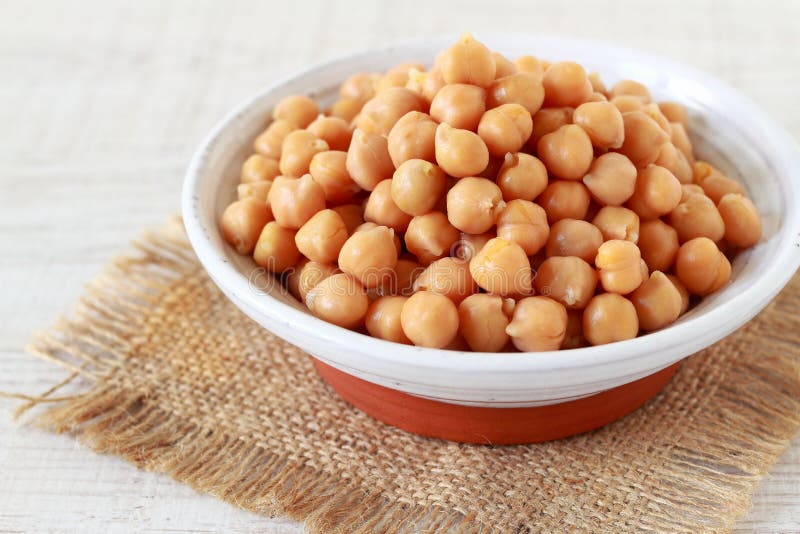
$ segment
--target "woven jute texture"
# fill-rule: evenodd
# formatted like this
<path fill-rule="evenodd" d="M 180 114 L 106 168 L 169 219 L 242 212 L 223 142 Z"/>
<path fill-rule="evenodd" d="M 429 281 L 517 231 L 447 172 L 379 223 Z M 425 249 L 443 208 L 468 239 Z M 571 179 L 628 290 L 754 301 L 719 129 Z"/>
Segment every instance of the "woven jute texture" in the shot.
<path fill-rule="evenodd" d="M 687 360 L 664 391 L 636 413 L 599 430 L 576 437 L 538 445 L 505 447 L 464 445 L 417 437 L 380 423 L 347 405 L 317 377 L 310 357 L 267 332 L 236 310 L 208 279 L 191 251 L 178 220 L 145 236 L 92 283 L 72 313 L 34 341 L 31 352 L 69 368 L 69 378 L 21 407 L 28 421 L 59 432 L 70 432 L 96 451 L 117 454 L 146 469 L 163 473 L 243 508 L 264 514 L 279 514 L 305 521 L 309 530 L 325 532 L 477 531 L 484 532 L 715 532 L 728 530 L 749 506 L 751 492 L 800 427 L 800 278 L 796 278 L 768 309 L 732 336 Z"/>

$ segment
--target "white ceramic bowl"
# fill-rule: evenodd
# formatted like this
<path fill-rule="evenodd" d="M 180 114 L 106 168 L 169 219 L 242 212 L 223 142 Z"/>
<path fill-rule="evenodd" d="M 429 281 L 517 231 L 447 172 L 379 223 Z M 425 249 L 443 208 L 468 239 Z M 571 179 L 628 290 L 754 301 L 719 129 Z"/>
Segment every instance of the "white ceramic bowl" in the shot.
<path fill-rule="evenodd" d="M 800 151 L 794 140 L 755 104 L 735 90 L 705 74 L 663 58 L 599 42 L 562 37 L 517 35 L 513 36 L 478 37 L 492 49 L 513 57 L 528 53 L 551 60 L 574 60 L 599 73 L 609 85 L 624 77 L 646 83 L 657 100 L 675 100 L 687 106 L 696 153 L 743 183 L 762 214 L 765 232 L 760 244 L 735 258 L 731 284 L 706 299 L 670 327 L 635 339 L 596 347 L 540 353 L 476 353 L 420 348 L 387 342 L 329 324 L 310 315 L 275 283 L 262 288 L 263 276 L 250 258 L 239 256 L 221 239 L 217 224 L 224 207 L 234 198 L 240 165 L 251 150 L 253 138 L 266 126 L 272 106 L 281 98 L 292 93 L 306 93 L 326 105 L 334 100 L 337 85 L 351 73 L 384 70 L 400 62 L 416 60 L 430 63 L 437 52 L 456 40 L 453 36 L 421 40 L 354 55 L 316 66 L 278 83 L 238 106 L 213 129 L 195 153 L 186 176 L 183 194 L 183 217 L 193 248 L 212 279 L 241 310 L 264 327 L 330 365 L 356 377 L 400 391 L 453 404 L 498 407 L 536 406 L 556 403 L 593 394 L 654 373 L 723 338 L 758 313 L 782 289 L 800 264 Z"/>

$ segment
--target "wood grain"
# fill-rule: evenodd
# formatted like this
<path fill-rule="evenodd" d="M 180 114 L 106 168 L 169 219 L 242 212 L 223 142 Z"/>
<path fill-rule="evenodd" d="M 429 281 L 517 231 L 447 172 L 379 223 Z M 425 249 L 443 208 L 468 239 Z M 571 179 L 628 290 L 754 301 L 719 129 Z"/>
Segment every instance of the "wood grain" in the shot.
<path fill-rule="evenodd" d="M 23 354 L 22 348 L 34 330 L 42 328 L 80 294 L 82 285 L 133 236 L 177 209 L 181 177 L 193 149 L 208 129 L 233 105 L 270 82 L 312 62 L 409 37 L 446 32 L 549 32 L 604 39 L 662 54 L 713 73 L 752 97 L 796 137 L 800 137 L 800 107 L 795 96 L 800 83 L 800 2 L 709 1 L 652 3 L 630 0 L 600 4 L 584 0 L 565 3 L 512 2 L 432 2 L 420 0 L 397 2 L 278 2 L 146 1 L 133 3 L 104 1 L 62 2 L 0 1 L 0 247 L 0 280 L 4 291 L 0 306 L 0 389 L 34 392 L 49 386 L 62 372 Z M 160 476 L 145 473 L 115 458 L 94 455 L 69 438 L 16 427 L 0 416 L 0 532 L 57 531 L 150 532 L 300 532 L 302 527 L 290 521 L 253 516 Z M 742 531 L 800 533 L 800 444 L 797 440 L 755 494 L 753 509 L 739 526 Z"/>

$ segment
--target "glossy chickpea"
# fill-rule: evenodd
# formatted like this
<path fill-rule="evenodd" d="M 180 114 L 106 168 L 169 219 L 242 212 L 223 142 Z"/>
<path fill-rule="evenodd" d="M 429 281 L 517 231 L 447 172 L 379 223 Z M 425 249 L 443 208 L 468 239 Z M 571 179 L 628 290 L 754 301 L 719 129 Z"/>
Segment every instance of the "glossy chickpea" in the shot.
<path fill-rule="evenodd" d="M 688 124 L 687 112 L 684 106 L 678 103 L 666 101 L 664 102 L 659 102 L 658 106 L 662 114 L 667 118 L 670 123 L 680 123 L 686 128 Z"/>
<path fill-rule="evenodd" d="M 357 101 L 365 102 L 375 95 L 375 85 L 380 77 L 379 75 L 367 73 L 358 73 L 350 76 L 339 86 L 339 94 L 340 98 L 350 98 Z"/>
<path fill-rule="evenodd" d="M 519 72 L 523 72 L 533 74 L 538 76 L 541 78 L 545 71 L 550 64 L 531 55 L 524 55 L 517 58 L 514 62 Z"/>
<path fill-rule="evenodd" d="M 336 325 L 346 328 L 353 329 L 362 325 L 369 305 L 369 299 L 364 287 L 354 278 L 344 273 L 335 273 L 322 280 L 310 290 L 306 296 L 305 303 L 313 315 Z"/>
<path fill-rule="evenodd" d="M 700 186 L 708 197 L 716 204 L 720 201 L 723 196 L 730 193 L 744 195 L 744 188 L 737 182 L 721 173 L 720 171 L 704 161 L 697 161 L 693 167 L 693 177 L 694 183 Z"/>
<path fill-rule="evenodd" d="M 680 281 L 690 293 L 702 296 L 708 295 L 725 285 L 730 280 L 731 268 L 728 260 L 713 241 L 705 237 L 698 237 L 685 242 L 679 249 L 675 265 L 675 271 Z"/>
<path fill-rule="evenodd" d="M 487 146 L 478 134 L 467 130 L 454 128 L 443 122 L 437 128 L 435 138 L 435 152 L 436 162 L 448 175 L 458 178 L 478 175 L 486 168 L 489 162 L 489 152 Z"/>
<path fill-rule="evenodd" d="M 451 225 L 447 218 L 442 212 L 434 211 L 421 215 L 415 216 L 410 223 L 404 236 L 407 250 L 415 255 L 422 265 L 427 265 L 435 260 L 449 255 L 451 247 L 459 240 L 459 231 Z"/>
<path fill-rule="evenodd" d="M 613 239 L 604 243 L 599 247 L 595 262 L 598 270 L 600 282 L 605 290 L 610 293 L 628 294 L 642 284 L 641 255 L 639 249 L 633 242 L 625 240 Z"/>
<path fill-rule="evenodd" d="M 735 246 L 745 248 L 755 245 L 760 240 L 762 233 L 762 225 L 759 213 L 755 205 L 743 195 L 735 193 L 728 193 L 721 198 L 717 206 L 725 226 L 724 240 Z"/>
<path fill-rule="evenodd" d="M 453 253 L 454 257 L 468 261 L 472 259 L 483 247 L 490 239 L 497 237 L 496 233 L 492 231 L 490 231 L 480 234 L 475 234 L 461 233 L 459 240 L 457 242 Z"/>
<path fill-rule="evenodd" d="M 287 281 L 293 294 L 297 296 L 301 302 L 305 303 L 306 296 L 311 289 L 324 279 L 336 273 L 340 272 L 335 265 L 327 264 L 311 261 L 301 259 L 293 270 L 288 271 Z"/>
<path fill-rule="evenodd" d="M 684 313 L 688 310 L 690 303 L 690 294 L 689 292 L 677 276 L 673 274 L 668 274 L 667 277 L 672 283 L 678 291 L 680 295 L 681 299 L 681 303 L 680 314 Z"/>
<path fill-rule="evenodd" d="M 420 159 L 409 159 L 401 164 L 394 173 L 391 182 L 391 196 L 395 204 L 405 213 L 411 215 L 422 215 L 432 210 L 444 193 L 446 185 L 446 177 L 443 171 L 437 166 L 427 161 Z"/>
<path fill-rule="evenodd" d="M 344 151 L 348 149 L 350 143 L 352 132 L 348 122 L 341 118 L 319 115 L 306 129 L 327 143 L 331 150 Z"/>
<path fill-rule="evenodd" d="M 669 223 L 677 232 L 680 242 L 684 243 L 697 237 L 706 237 L 715 242 L 719 241 L 723 238 L 725 231 L 725 224 L 716 206 L 707 196 L 698 194 L 691 194 L 669 214 Z"/>
<path fill-rule="evenodd" d="M 272 122 L 262 133 L 258 135 L 254 141 L 253 148 L 256 153 L 268 158 L 279 160 L 281 156 L 282 145 L 283 141 L 288 134 L 299 129 L 294 123 L 279 119 Z"/>
<path fill-rule="evenodd" d="M 331 209 L 323 209 L 312 216 L 297 232 L 295 236 L 295 242 L 299 251 L 310 260 L 321 263 L 331 263 L 335 262 L 344 243 L 348 237 L 347 227 L 339 214 Z"/>
<path fill-rule="evenodd" d="M 458 305 L 459 321 L 459 331 L 472 351 L 483 352 L 499 352 L 505 347 L 509 339 L 506 329 L 510 321 L 510 316 L 513 312 L 514 304 L 513 299 L 505 299 L 497 295 L 481 294 L 475 294 L 467 297 Z"/>
<path fill-rule="evenodd" d="M 521 299 L 515 306 L 511 321 L 506 328 L 506 332 L 510 337 L 515 347 L 521 351 L 532 352 L 558 350 L 565 338 L 567 322 L 567 311 L 561 303 L 544 296 L 534 296 Z"/>
<path fill-rule="evenodd" d="M 430 105 L 434 97 L 445 85 L 445 83 L 440 69 L 434 68 L 427 72 L 411 68 L 409 71 L 409 79 L 406 85 L 407 88 L 417 92 L 427 105 Z"/>
<path fill-rule="evenodd" d="M 640 220 L 637 214 L 631 210 L 627 208 L 612 206 L 607 206 L 600 209 L 591 222 L 598 228 L 603 236 L 604 240 L 626 240 L 634 243 L 638 243 L 640 228 Z"/>
<path fill-rule="evenodd" d="M 621 96 L 610 97 L 609 102 L 613 104 L 621 113 L 625 113 L 635 111 L 642 111 L 645 106 L 644 102 L 638 97 L 631 95 L 619 95 Z"/>
<path fill-rule="evenodd" d="M 598 72 L 591 72 L 588 76 L 591 85 L 594 92 L 607 96 L 608 92 L 607 88 L 600 76 Z"/>
<path fill-rule="evenodd" d="M 371 134 L 356 128 L 353 134 L 350 146 L 347 153 L 346 162 L 346 169 L 353 181 L 363 189 L 370 191 L 380 182 L 391 177 L 394 171 L 394 167 L 388 149 L 388 143 L 386 138 L 379 135 Z"/>
<path fill-rule="evenodd" d="M 465 298 L 477 292 L 478 288 L 471 276 L 468 262 L 457 258 L 449 257 L 444 257 L 433 262 L 419 274 L 414 283 L 414 291 L 428 291 L 443 295 L 449 298 L 457 305 Z"/>
<path fill-rule="evenodd" d="M 388 151 L 395 168 L 399 167 L 402 163 L 411 159 L 418 159 L 430 161 L 435 161 L 435 137 L 437 125 L 428 115 L 413 110 L 400 118 L 391 129 L 387 138 Z"/>
<path fill-rule="evenodd" d="M 664 273 L 656 270 L 631 295 L 630 299 L 636 310 L 641 329 L 648 332 L 660 329 L 674 322 L 680 316 L 682 305 L 682 298 L 680 292 Z"/>
<path fill-rule="evenodd" d="M 412 216 L 400 209 L 394 201 L 392 195 L 392 179 L 381 181 L 377 184 L 369 196 L 365 206 L 364 215 L 365 220 L 371 222 L 391 228 L 397 233 L 404 233 L 411 220 Z"/>
<path fill-rule="evenodd" d="M 384 226 L 376 227 L 354 232 L 345 242 L 340 251 L 338 259 L 339 268 L 344 272 L 354 277 L 366 288 L 371 288 L 381 286 L 391 274 L 398 260 L 398 254 L 394 239 L 394 231 Z"/>
<path fill-rule="evenodd" d="M 631 339 L 637 336 L 639 329 L 638 317 L 634 305 L 627 299 L 615 293 L 604 293 L 596 296 L 590 301 L 583 313 L 583 333 L 590 345 L 599 345 Z"/>
<path fill-rule="evenodd" d="M 358 116 L 363 106 L 364 102 L 350 98 L 341 98 L 335 102 L 326 110 L 326 114 L 333 117 L 339 118 L 345 121 L 349 124 Z"/>
<path fill-rule="evenodd" d="M 613 98 L 614 97 L 624 95 L 637 97 L 645 104 L 651 102 L 651 96 L 649 91 L 646 86 L 633 80 L 621 80 L 613 86 L 609 92 L 609 96 Z"/>
<path fill-rule="evenodd" d="M 376 223 L 372 222 L 364 222 L 355 229 L 353 233 L 363 231 L 372 230 L 376 228 L 381 228 L 382 226 Z M 398 257 L 402 252 L 402 242 L 400 236 L 396 233 L 392 232 L 393 234 L 393 241 Z"/>
<path fill-rule="evenodd" d="M 496 182 L 501 190 L 504 200 L 508 202 L 516 199 L 533 200 L 542 193 L 548 184 L 548 176 L 546 167 L 538 158 L 523 152 L 507 153 L 497 174 Z"/>
<path fill-rule="evenodd" d="M 573 113 L 573 123 L 584 129 L 595 147 L 604 148 L 621 148 L 624 138 L 624 124 L 621 112 L 612 103 L 601 101 L 584 103 L 577 107 Z"/>
<path fill-rule="evenodd" d="M 588 173 L 584 175 L 582 180 L 595 200 L 606 206 L 620 206 L 632 196 L 636 187 L 637 169 L 626 156 L 613 152 L 609 152 L 600 156 L 593 161 Z"/>
<path fill-rule="evenodd" d="M 637 167 L 642 168 L 655 161 L 663 145 L 669 141 L 669 136 L 652 118 L 642 111 L 623 112 L 623 120 L 625 128 L 624 142 L 618 151 L 627 156 Z"/>
<path fill-rule="evenodd" d="M 683 125 L 679 123 L 671 123 L 671 133 L 670 140 L 675 146 L 679 150 L 683 153 L 690 165 L 694 165 L 695 161 L 692 144 Z"/>
<path fill-rule="evenodd" d="M 491 55 L 495 63 L 496 68 L 495 77 L 496 80 L 501 78 L 507 76 L 517 73 L 518 69 L 515 63 L 507 58 L 499 52 L 493 51 L 492 50 Z"/>
<path fill-rule="evenodd" d="M 259 181 L 261 182 L 256 182 L 240 184 L 237 187 L 237 196 L 238 200 L 242 200 L 245 198 L 252 198 L 260 202 L 267 203 L 268 194 L 272 184 L 272 181 Z"/>
<path fill-rule="evenodd" d="M 244 184 L 262 181 L 270 181 L 280 174 L 278 160 L 266 157 L 260 154 L 253 154 L 243 163 L 240 174 L 240 183 Z"/>
<path fill-rule="evenodd" d="M 655 103 L 649 103 L 641 110 L 656 122 L 663 131 L 669 136 L 671 136 L 671 125 L 667 118 L 663 115 L 658 107 Z"/>
<path fill-rule="evenodd" d="M 392 127 L 402 116 L 411 111 L 422 111 L 422 105 L 421 99 L 415 92 L 403 87 L 392 87 L 378 93 L 371 99 L 364 104 L 355 122 L 356 128 L 368 133 L 384 136 L 388 134 Z"/>
<path fill-rule="evenodd" d="M 420 70 L 424 70 L 424 66 L 415 62 L 408 62 L 396 66 L 380 76 L 375 85 L 376 94 L 382 92 L 390 88 L 399 87 L 405 87 L 409 79 L 409 73 L 410 69 Z"/>
<path fill-rule="evenodd" d="M 537 147 L 537 154 L 547 168 L 550 173 L 559 178 L 567 180 L 580 180 L 589 170 L 594 157 L 594 152 L 590 138 L 579 125 L 570 124 L 561 127 L 556 131 L 543 136 L 539 141 Z"/>
<path fill-rule="evenodd" d="M 246 198 L 234 202 L 227 206 L 222 215 L 220 222 L 220 228 L 224 239 L 235 249 L 238 254 L 247 255 L 251 254 L 265 225 L 272 219 L 268 206 L 264 203 L 252 198 Z"/>
<path fill-rule="evenodd" d="M 662 146 L 658 156 L 654 163 L 669 170 L 682 184 L 687 184 L 692 182 L 693 176 L 693 171 L 691 166 L 683 153 L 674 146 L 673 142 L 667 142 Z"/>
<path fill-rule="evenodd" d="M 355 204 L 345 204 L 342 205 L 331 208 L 331 209 L 339 214 L 346 226 L 348 234 L 352 234 L 358 226 L 364 223 L 362 206 Z"/>
<path fill-rule="evenodd" d="M 596 226 L 586 221 L 573 219 L 563 219 L 556 222 L 550 229 L 545 250 L 547 257 L 562 256 L 572 256 L 580 258 L 589 263 L 593 263 L 599 248 L 603 241 L 602 233 Z"/>
<path fill-rule="evenodd" d="M 487 146 L 490 154 L 496 157 L 501 157 L 510 152 L 516 152 L 522 148 L 528 140 L 532 131 L 532 119 L 530 114 L 525 108 L 518 104 L 505 104 L 486 111 L 481 118 L 478 127 L 478 134 Z"/>
<path fill-rule="evenodd" d="M 551 298 L 561 303 L 568 309 L 583 309 L 594 295 L 598 280 L 598 276 L 594 268 L 583 259 L 572 256 L 552 256 L 543 261 L 539 267 L 533 281 L 537 293 Z"/>
<path fill-rule="evenodd" d="M 532 274 L 527 256 L 522 248 L 516 243 L 499 238 L 492 238 L 484 246 L 470 261 L 469 266 L 472 277 L 480 287 L 491 293 L 505 296 L 514 295 L 525 295 L 530 293 L 532 286 Z"/>
<path fill-rule="evenodd" d="M 447 194 L 447 216 L 450 223 L 456 228 L 466 233 L 479 234 L 489 230 L 495 223 L 499 214 L 505 206 L 500 188 L 493 182 L 485 178 L 467 177 L 457 181 Z"/>
<path fill-rule="evenodd" d="M 399 258 L 391 277 L 382 285 L 378 287 L 383 295 L 395 295 L 410 296 L 414 291 L 414 283 L 424 269 L 420 264 L 409 256 Z"/>
<path fill-rule="evenodd" d="M 488 89 L 486 104 L 489 109 L 506 104 L 518 104 L 527 110 L 530 115 L 534 114 L 541 108 L 544 98 L 544 88 L 540 76 L 524 72 L 518 72 L 497 79 Z"/>
<path fill-rule="evenodd" d="M 455 128 L 475 131 L 486 109 L 486 89 L 472 85 L 459 83 L 444 86 L 435 94 L 430 106 L 430 116 L 440 123 L 446 123 Z"/>
<path fill-rule="evenodd" d="M 537 199 L 537 203 L 542 206 L 547 214 L 548 223 L 552 225 L 559 220 L 567 218 L 574 219 L 585 219 L 591 199 L 588 189 L 580 182 L 564 180 L 556 180 L 551 182 Z"/>
<path fill-rule="evenodd" d="M 693 184 L 682 184 L 681 189 L 682 190 L 681 203 L 685 202 L 690 196 L 695 195 L 705 196 L 705 192 L 703 190 L 699 185 Z"/>
<path fill-rule="evenodd" d="M 676 230 L 658 218 L 640 223 L 638 246 L 641 252 L 642 257 L 651 271 L 667 271 L 673 264 L 679 248 L 678 236 Z"/>
<path fill-rule="evenodd" d="M 282 176 L 277 177 L 269 191 L 268 200 L 277 223 L 286 228 L 298 229 L 316 213 L 325 208 L 325 197 L 323 189 L 313 179 L 310 175 L 306 174 L 299 178 L 293 178 Z"/>
<path fill-rule="evenodd" d="M 457 42 L 445 51 L 441 58 L 440 66 L 444 81 L 448 84 L 464 83 L 482 87 L 488 87 L 495 80 L 496 66 L 488 48 L 474 39 L 469 33 L 464 33 Z"/>
<path fill-rule="evenodd" d="M 296 130 L 288 134 L 284 139 L 282 145 L 279 166 L 282 175 L 286 176 L 299 177 L 309 171 L 310 163 L 314 155 L 321 152 L 326 151 L 330 148 L 326 142 L 318 138 L 312 133 L 306 130 Z"/>
<path fill-rule="evenodd" d="M 366 314 L 365 325 L 370 335 L 377 338 L 404 344 L 412 344 L 411 340 L 407 337 L 403 331 L 401 321 L 401 311 L 408 297 L 396 295 L 390 295 L 378 298 L 370 304 Z"/>
<path fill-rule="evenodd" d="M 282 227 L 277 223 L 273 221 L 266 224 L 262 230 L 253 251 L 253 259 L 260 266 L 272 273 L 281 273 L 296 264 L 300 258 L 300 253 L 295 244 L 295 231 Z"/>
<path fill-rule="evenodd" d="M 458 333 L 459 321 L 458 311 L 454 302 L 445 296 L 425 291 L 421 291 L 414 294 L 405 301 L 401 313 L 401 320 L 402 330 L 414 345 L 432 348 L 443 348 L 452 342 Z"/>
<path fill-rule="evenodd" d="M 305 128 L 319 115 L 320 111 L 316 103 L 311 99 L 304 95 L 292 95 L 284 98 L 277 103 L 273 110 L 273 118 L 285 120 L 294 124 L 299 128 Z"/>
<path fill-rule="evenodd" d="M 554 132 L 565 125 L 571 124 L 574 109 L 570 107 L 562 107 L 558 108 L 543 108 L 536 112 L 532 117 L 533 125 L 532 133 L 528 143 L 529 148 L 536 150 L 539 140 L 545 135 Z"/>
<path fill-rule="evenodd" d="M 646 220 L 655 219 L 668 213 L 675 209 L 680 202 L 682 190 L 680 182 L 670 171 L 657 165 L 652 164 L 639 171 L 636 182 L 634 193 L 626 204 L 628 208 L 636 212 L 640 219 Z"/>
<path fill-rule="evenodd" d="M 530 201 L 517 199 L 509 202 L 499 214 L 496 221 L 497 231 L 497 236 L 503 239 L 517 243 L 528 256 L 534 255 L 545 245 L 550 231 L 545 210 L 540 206 Z"/>
<path fill-rule="evenodd" d="M 545 95 L 544 105 L 548 107 L 569 106 L 576 107 L 585 101 L 592 94 L 592 87 L 586 72 L 582 66 L 573 62 L 562 62 L 552 64 L 543 74 L 543 83 Z"/>
<path fill-rule="evenodd" d="M 309 165 L 309 172 L 314 180 L 323 190 L 327 203 L 338 204 L 351 200 L 362 189 L 351 179 L 346 167 L 347 152 L 338 150 L 331 150 L 318 153 L 313 156 Z"/>

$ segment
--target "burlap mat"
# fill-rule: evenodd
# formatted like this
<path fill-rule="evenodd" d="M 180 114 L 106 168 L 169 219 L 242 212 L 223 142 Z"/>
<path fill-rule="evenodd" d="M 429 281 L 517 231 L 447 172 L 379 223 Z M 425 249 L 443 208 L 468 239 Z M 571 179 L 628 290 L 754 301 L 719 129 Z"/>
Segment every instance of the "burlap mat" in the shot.
<path fill-rule="evenodd" d="M 117 454 L 146 469 L 163 473 L 243 508 L 264 514 L 279 514 L 305 521 L 311 531 L 382 532 L 438 530 L 520 532 L 725 531 L 747 510 L 753 488 L 786 447 L 800 425 L 800 276 L 764 312 L 734 335 L 686 361 L 664 392 L 633 415 L 590 434 L 539 445 L 490 448 L 420 438 L 379 423 L 349 406 L 319 380 L 307 355 L 268 333 L 236 310 L 207 278 L 192 252 L 178 220 L 164 228 L 147 235 L 89 286 L 72 314 L 33 342 L 32 351 L 72 370 L 68 380 L 24 405 L 19 412 L 41 405 L 28 419 L 56 431 L 72 433 L 96 451 Z"/>

